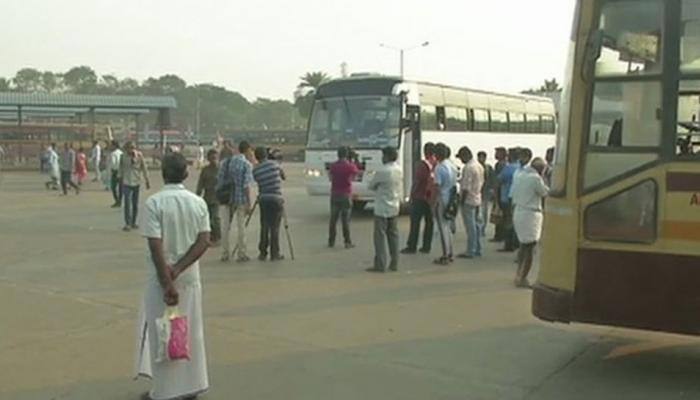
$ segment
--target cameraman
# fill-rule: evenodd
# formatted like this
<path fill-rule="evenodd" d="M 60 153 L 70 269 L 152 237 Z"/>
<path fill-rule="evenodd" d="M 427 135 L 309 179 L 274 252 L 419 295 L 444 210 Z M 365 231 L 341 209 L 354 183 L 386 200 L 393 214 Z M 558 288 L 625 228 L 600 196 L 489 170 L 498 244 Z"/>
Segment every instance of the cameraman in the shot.
<path fill-rule="evenodd" d="M 352 181 L 361 172 L 356 163 L 350 161 L 351 151 L 349 147 L 340 147 L 337 152 L 338 157 L 338 161 L 332 164 L 329 169 L 329 175 L 331 182 L 331 216 L 329 226 L 329 232 L 328 247 L 335 247 L 337 220 L 341 218 L 345 249 L 354 248 L 350 235 L 350 220 L 352 204 Z"/>
<path fill-rule="evenodd" d="M 277 160 L 267 158 L 271 154 L 275 152 L 270 152 L 264 147 L 257 147 L 254 152 L 257 163 L 253 170 L 253 177 L 258 186 L 260 210 L 260 227 L 261 232 L 259 246 L 259 261 L 265 261 L 269 253 L 271 261 L 279 261 L 285 258 L 280 252 L 279 236 L 282 217 L 284 210 L 284 201 L 281 190 L 281 181 L 287 179 Z"/>

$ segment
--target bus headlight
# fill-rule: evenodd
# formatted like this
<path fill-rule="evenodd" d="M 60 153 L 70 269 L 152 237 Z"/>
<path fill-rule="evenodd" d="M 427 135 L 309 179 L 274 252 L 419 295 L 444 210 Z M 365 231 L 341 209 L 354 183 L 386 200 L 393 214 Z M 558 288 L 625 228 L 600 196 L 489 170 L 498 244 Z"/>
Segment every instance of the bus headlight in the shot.
<path fill-rule="evenodd" d="M 320 171 L 316 169 L 307 169 L 306 173 L 308 177 L 321 177 L 321 171 Z"/>

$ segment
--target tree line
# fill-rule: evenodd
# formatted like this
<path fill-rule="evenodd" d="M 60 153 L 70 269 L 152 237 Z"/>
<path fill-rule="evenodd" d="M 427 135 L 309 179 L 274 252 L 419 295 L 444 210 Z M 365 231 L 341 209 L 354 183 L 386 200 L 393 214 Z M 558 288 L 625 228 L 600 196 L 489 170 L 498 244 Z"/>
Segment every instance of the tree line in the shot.
<path fill-rule="evenodd" d="M 9 91 L 31 93 L 66 93 L 112 95 L 166 95 L 175 97 L 179 106 L 173 117 L 173 122 L 176 127 L 183 130 L 199 131 L 204 134 L 213 134 L 242 129 L 260 130 L 289 129 L 304 129 L 311 107 L 314 91 L 323 82 L 330 78 L 323 72 L 308 73 L 300 79 L 294 102 L 281 99 L 258 98 L 251 102 L 238 92 L 212 84 L 189 84 L 179 76 L 172 74 L 149 78 L 141 82 L 132 78 L 119 78 L 112 74 L 98 75 L 90 66 L 76 66 L 64 72 L 41 71 L 34 68 L 24 68 L 16 72 L 15 76 L 11 78 L 0 77 L 0 93 Z"/>

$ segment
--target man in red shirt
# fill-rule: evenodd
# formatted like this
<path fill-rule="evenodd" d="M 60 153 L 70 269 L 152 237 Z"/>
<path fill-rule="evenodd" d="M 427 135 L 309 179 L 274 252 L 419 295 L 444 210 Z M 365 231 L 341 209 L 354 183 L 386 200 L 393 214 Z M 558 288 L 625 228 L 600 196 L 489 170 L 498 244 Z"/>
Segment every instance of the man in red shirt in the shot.
<path fill-rule="evenodd" d="M 345 248 L 353 248 L 354 246 L 351 240 L 350 233 L 350 220 L 352 205 L 352 181 L 360 172 L 359 168 L 353 163 L 349 161 L 350 150 L 347 146 L 338 148 L 338 161 L 330 165 L 329 174 L 331 181 L 331 215 L 329 227 L 329 235 L 328 244 L 331 248 L 335 246 L 337 220 L 341 218 Z"/>
<path fill-rule="evenodd" d="M 435 145 L 429 142 L 424 145 L 423 150 L 425 159 L 418 164 L 415 171 L 411 193 L 410 206 L 411 213 L 410 218 L 410 231 L 406 247 L 400 252 L 404 254 L 415 254 L 417 250 L 421 220 L 425 218 L 425 224 L 423 236 L 423 245 L 420 250 L 423 253 L 430 253 L 433 233 L 433 215 L 431 207 L 431 202 L 433 182 L 432 176 L 435 158 L 434 153 Z"/>

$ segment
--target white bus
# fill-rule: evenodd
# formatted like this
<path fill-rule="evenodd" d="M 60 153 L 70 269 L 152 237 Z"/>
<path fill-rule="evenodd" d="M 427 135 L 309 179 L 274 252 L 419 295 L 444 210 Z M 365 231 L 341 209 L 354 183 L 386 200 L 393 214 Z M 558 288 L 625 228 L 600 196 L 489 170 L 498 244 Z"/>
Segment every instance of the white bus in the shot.
<path fill-rule="evenodd" d="M 349 145 L 356 153 L 362 172 L 353 184 L 354 207 L 361 208 L 373 200 L 373 193 L 367 188 L 374 172 L 381 164 L 381 148 L 391 145 L 399 149 L 399 162 L 404 171 L 403 200 L 408 203 L 412 182 L 414 166 L 422 159 L 422 144 L 429 142 L 443 142 L 451 148 L 455 164 L 462 165 L 455 157 L 459 148 L 466 145 L 476 154 L 485 150 L 491 159 L 496 147 L 529 147 L 536 156 L 544 157 L 547 148 L 554 146 L 556 123 L 555 107 L 551 99 L 533 96 L 501 94 L 422 82 L 405 81 L 399 78 L 380 76 L 363 76 L 330 81 L 318 88 L 308 127 L 306 154 L 306 182 L 309 195 L 330 195 L 329 166 L 337 160 L 337 148 Z"/>

